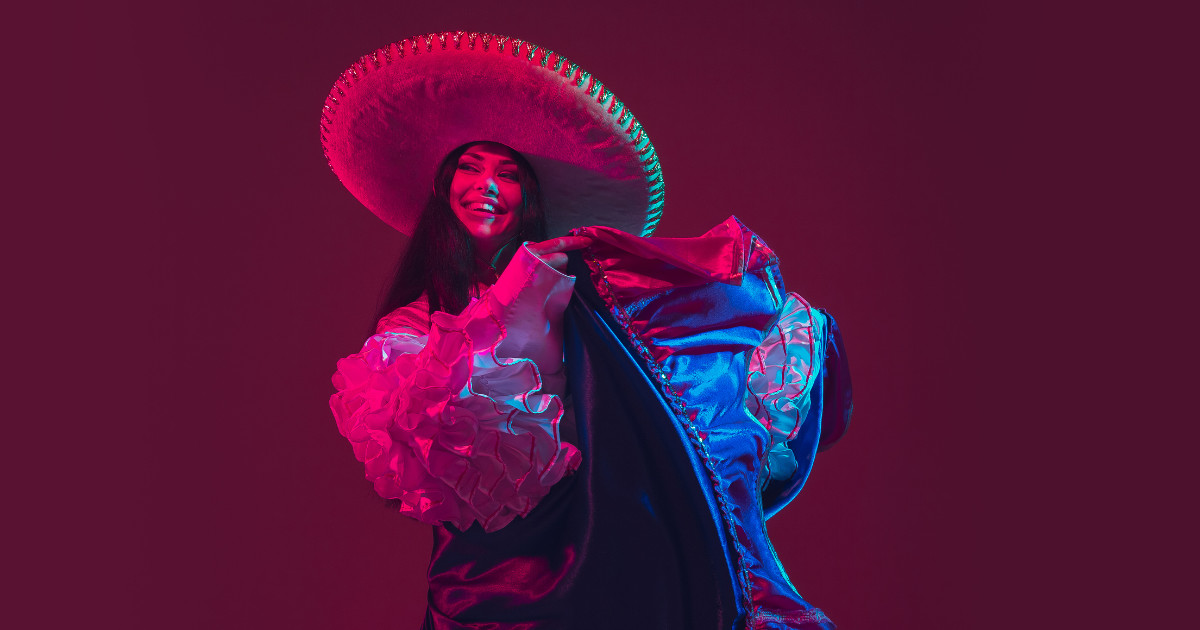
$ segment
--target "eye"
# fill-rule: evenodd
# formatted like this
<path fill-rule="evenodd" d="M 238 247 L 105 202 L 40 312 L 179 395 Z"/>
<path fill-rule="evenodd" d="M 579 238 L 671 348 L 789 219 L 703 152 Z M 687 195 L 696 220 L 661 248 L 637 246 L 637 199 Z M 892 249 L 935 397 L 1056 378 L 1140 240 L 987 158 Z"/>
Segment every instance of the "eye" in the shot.
<path fill-rule="evenodd" d="M 471 163 L 463 162 L 465 163 L 458 163 L 457 170 L 475 173 L 479 173 L 479 168 L 475 165 Z"/>
<path fill-rule="evenodd" d="M 499 174 L 499 177 L 508 181 L 513 182 L 518 182 L 519 180 L 518 174 L 514 171 L 507 171 Z"/>

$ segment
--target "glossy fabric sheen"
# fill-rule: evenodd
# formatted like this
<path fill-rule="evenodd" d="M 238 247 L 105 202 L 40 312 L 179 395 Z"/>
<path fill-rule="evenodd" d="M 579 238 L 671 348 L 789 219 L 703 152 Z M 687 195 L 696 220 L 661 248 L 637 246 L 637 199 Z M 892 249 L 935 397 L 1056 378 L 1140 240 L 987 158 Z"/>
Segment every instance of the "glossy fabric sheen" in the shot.
<path fill-rule="evenodd" d="M 529 515 L 489 534 L 476 525 L 462 532 L 450 526 L 434 528 L 434 550 L 429 570 L 430 596 L 425 628 L 554 629 L 646 628 L 715 630 L 738 627 L 738 609 L 725 555 L 723 536 L 711 514 L 709 494 L 691 473 L 696 465 L 654 386 L 607 322 L 602 301 L 578 282 L 576 297 L 565 312 L 564 331 L 570 398 L 584 461 L 579 470 L 556 485 Z"/>
<path fill-rule="evenodd" d="M 564 336 L 569 395 L 584 461 L 579 470 L 556 485 L 531 513 L 496 532 L 436 526 L 426 628 L 833 628 L 827 618 L 800 597 L 779 565 L 766 534 L 758 477 L 769 444 L 767 431 L 744 408 L 748 356 L 775 323 L 784 293 L 774 253 L 733 217 L 697 239 L 645 239 L 604 228 L 584 228 L 596 243 L 583 253 L 587 267 L 575 254 L 571 272 L 593 283 L 579 282 L 564 319 Z M 835 412 L 826 392 L 850 390 L 831 386 L 831 377 L 841 373 L 828 357 L 842 355 L 840 349 L 823 357 L 819 382 L 822 404 L 814 403 L 794 441 L 800 466 L 791 478 L 768 484 L 772 514 L 795 495 L 808 473 L 821 436 L 821 413 Z M 838 340 L 831 319 L 821 339 Z"/>
<path fill-rule="evenodd" d="M 743 405 L 749 354 L 763 341 L 766 331 L 776 322 L 784 291 L 776 256 L 756 235 L 733 217 L 696 239 L 637 239 L 609 228 L 584 228 L 596 243 L 586 251 L 593 283 L 660 385 L 674 415 L 689 434 L 689 443 L 705 465 L 697 476 L 701 483 L 710 483 L 717 500 L 720 523 L 726 535 L 739 603 L 749 628 L 823 627 L 829 620 L 796 593 L 768 540 L 759 492 L 762 463 L 770 446 L 767 430 L 749 416 Z M 820 422 L 801 427 L 796 446 L 816 445 Z M 807 477 L 813 459 L 807 453 L 793 478 Z"/>
<path fill-rule="evenodd" d="M 457 315 L 440 312 L 429 315 L 425 300 L 400 308 L 381 320 L 378 333 L 364 344 L 362 351 L 339 361 L 330 404 L 341 434 L 349 440 L 379 496 L 394 500 L 401 513 L 431 525 L 446 522 L 463 529 L 478 521 L 487 531 L 497 531 L 528 512 L 565 476 L 577 468 L 582 458 L 575 446 L 560 438 L 565 409 L 561 398 L 565 390 L 561 322 L 576 278 L 560 274 L 523 246 L 494 285 Z"/>

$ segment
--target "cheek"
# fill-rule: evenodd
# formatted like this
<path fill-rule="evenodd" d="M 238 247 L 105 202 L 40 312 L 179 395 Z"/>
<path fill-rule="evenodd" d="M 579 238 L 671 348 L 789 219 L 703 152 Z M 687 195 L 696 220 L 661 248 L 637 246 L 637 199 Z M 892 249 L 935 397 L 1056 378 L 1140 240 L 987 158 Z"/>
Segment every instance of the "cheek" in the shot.
<path fill-rule="evenodd" d="M 469 183 L 466 178 L 460 175 L 457 171 L 452 179 L 449 188 L 449 196 L 452 201 L 461 196 L 464 190 L 468 187 Z"/>
<path fill-rule="evenodd" d="M 502 192 L 506 205 L 511 209 L 519 212 L 523 207 L 522 193 L 519 185 L 508 187 Z"/>

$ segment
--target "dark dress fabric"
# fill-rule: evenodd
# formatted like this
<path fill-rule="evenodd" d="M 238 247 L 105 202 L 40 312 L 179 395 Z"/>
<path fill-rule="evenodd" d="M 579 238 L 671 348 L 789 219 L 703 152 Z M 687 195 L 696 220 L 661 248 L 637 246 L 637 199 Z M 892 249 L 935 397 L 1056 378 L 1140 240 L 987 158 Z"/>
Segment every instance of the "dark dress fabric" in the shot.
<path fill-rule="evenodd" d="M 425 630 L 655 627 L 659 629 L 833 628 L 827 617 L 800 597 L 778 563 L 766 534 L 765 519 L 790 501 L 804 483 L 816 452 L 841 435 L 849 418 L 849 384 L 840 337 L 831 317 L 811 412 L 791 445 L 801 466 L 790 479 L 770 482 L 760 495 L 759 473 L 768 435 L 744 410 L 746 358 L 774 323 L 783 289 L 774 254 L 751 232 L 733 218 L 705 236 L 699 248 L 689 239 L 640 239 L 602 228 L 587 228 L 600 238 L 584 258 L 574 252 L 568 271 L 581 279 L 564 317 L 564 343 L 569 397 L 584 462 L 578 471 L 557 484 L 529 515 L 489 534 L 476 524 L 462 532 L 451 526 L 435 527 Z M 692 263 L 671 264 L 671 251 L 700 251 L 726 251 L 713 274 Z M 652 253 L 640 248 L 648 241 L 659 249 Z"/>

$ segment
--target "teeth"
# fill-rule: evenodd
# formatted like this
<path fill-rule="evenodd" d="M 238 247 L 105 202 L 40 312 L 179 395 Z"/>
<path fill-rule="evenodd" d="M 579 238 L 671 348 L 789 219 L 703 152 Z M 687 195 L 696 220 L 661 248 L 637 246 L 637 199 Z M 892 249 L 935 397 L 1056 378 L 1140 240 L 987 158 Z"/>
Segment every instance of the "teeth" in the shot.
<path fill-rule="evenodd" d="M 495 207 L 491 204 L 479 202 L 469 204 L 468 209 L 473 210 L 479 210 L 494 214 L 496 211 Z"/>

